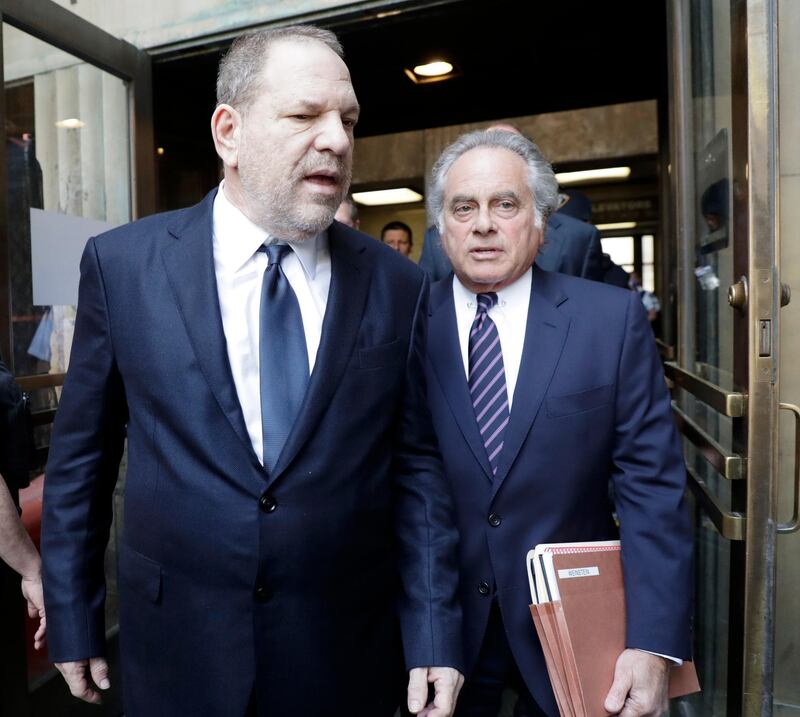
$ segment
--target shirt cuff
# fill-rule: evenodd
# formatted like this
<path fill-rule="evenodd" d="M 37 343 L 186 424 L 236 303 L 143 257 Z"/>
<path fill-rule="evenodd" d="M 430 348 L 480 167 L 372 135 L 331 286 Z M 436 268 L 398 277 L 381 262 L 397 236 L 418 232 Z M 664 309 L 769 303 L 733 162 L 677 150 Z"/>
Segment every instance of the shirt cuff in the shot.
<path fill-rule="evenodd" d="M 643 652 L 661 657 L 667 660 L 673 662 L 676 666 L 680 666 L 684 663 L 682 659 L 647 650 L 639 649 L 641 648 L 635 648 Z"/>

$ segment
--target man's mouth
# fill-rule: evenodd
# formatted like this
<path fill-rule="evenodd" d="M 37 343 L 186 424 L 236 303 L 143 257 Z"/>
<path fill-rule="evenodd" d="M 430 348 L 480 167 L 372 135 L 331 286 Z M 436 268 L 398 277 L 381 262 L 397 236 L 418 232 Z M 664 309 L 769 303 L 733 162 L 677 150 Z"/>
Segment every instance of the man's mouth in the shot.
<path fill-rule="evenodd" d="M 501 253 L 501 249 L 494 247 L 477 247 L 470 249 L 469 253 L 474 258 L 480 260 L 493 259 Z"/>
<path fill-rule="evenodd" d="M 304 175 L 304 181 L 312 185 L 315 189 L 322 190 L 336 190 L 340 185 L 340 176 L 337 172 L 329 170 L 317 170 Z"/>

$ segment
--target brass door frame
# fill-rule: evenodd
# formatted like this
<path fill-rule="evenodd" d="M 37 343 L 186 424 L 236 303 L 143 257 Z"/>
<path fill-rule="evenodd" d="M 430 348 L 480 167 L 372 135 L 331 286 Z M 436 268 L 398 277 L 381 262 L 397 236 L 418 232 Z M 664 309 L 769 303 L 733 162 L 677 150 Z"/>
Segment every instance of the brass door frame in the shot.
<path fill-rule="evenodd" d="M 730 585 L 728 665 L 728 716 L 765 717 L 772 715 L 774 656 L 775 575 L 777 511 L 779 379 L 778 362 L 779 313 L 781 302 L 777 224 L 777 0 L 731 0 L 731 60 L 732 94 L 731 119 L 733 210 L 733 256 L 735 276 L 744 277 L 731 295 L 734 354 L 733 389 L 728 398 L 742 402 L 742 411 L 724 411 L 718 394 L 724 392 L 695 374 L 693 267 L 695 251 L 691 128 L 692 106 L 689 30 L 689 0 L 669 0 L 671 133 L 672 148 L 671 177 L 674 223 L 677 230 L 679 291 L 678 361 L 673 370 L 676 385 L 733 417 L 733 460 L 738 457 L 746 467 L 746 478 L 731 481 L 731 511 L 723 511 L 702 482 L 689 476 L 695 491 L 705 490 L 705 497 L 697 502 L 730 542 Z"/>
<path fill-rule="evenodd" d="M 746 256 L 746 274 L 750 283 L 745 311 L 748 365 L 747 372 L 748 413 L 747 418 L 747 457 L 749 466 L 746 495 L 743 675 L 742 714 L 771 716 L 773 703 L 776 526 L 777 522 L 779 380 L 778 347 L 780 308 L 779 252 L 777 232 L 777 0 L 734 0 L 732 5 L 733 103 L 732 130 L 733 149 L 734 235 L 746 230 L 746 238 L 734 239 Z M 762 323 L 767 321 L 769 345 L 761 345 Z"/>

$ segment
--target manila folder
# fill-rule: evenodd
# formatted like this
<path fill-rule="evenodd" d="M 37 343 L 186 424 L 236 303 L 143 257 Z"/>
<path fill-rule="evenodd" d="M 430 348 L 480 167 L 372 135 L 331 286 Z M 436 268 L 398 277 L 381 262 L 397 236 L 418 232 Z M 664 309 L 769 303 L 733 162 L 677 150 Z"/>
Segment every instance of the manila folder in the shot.
<path fill-rule="evenodd" d="M 616 660 L 625 647 L 625 600 L 620 550 L 558 553 L 553 554 L 553 564 L 564 615 L 575 660 L 587 717 L 605 717 L 604 701 L 613 681 Z M 681 666 L 671 670 L 669 697 L 676 697 L 700 690 L 693 662 L 686 662 Z"/>

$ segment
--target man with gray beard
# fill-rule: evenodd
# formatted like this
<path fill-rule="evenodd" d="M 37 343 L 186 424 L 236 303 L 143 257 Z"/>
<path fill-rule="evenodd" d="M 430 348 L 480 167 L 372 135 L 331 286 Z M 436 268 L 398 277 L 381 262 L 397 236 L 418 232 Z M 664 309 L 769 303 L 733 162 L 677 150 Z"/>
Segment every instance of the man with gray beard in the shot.
<path fill-rule="evenodd" d="M 385 246 L 332 220 L 350 182 L 353 136 L 360 109 L 335 35 L 317 28 L 299 26 L 255 33 L 236 40 L 220 66 L 211 132 L 226 173 L 222 184 L 195 207 L 142 220 L 90 240 L 84 254 L 74 344 L 47 465 L 42 540 L 50 654 L 75 696 L 96 703 L 109 684 L 105 648 L 103 557 L 111 516 L 111 497 L 125 437 L 129 441 L 124 530 L 119 556 L 120 638 L 126 716 L 390 717 L 408 680 L 404 701 L 411 713 L 450 717 L 461 682 L 460 612 L 456 600 L 456 531 L 425 399 L 424 352 L 427 287 L 421 271 Z"/>

